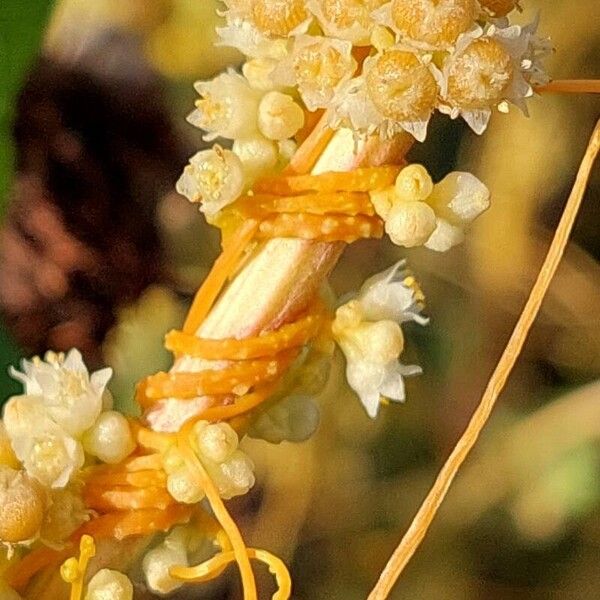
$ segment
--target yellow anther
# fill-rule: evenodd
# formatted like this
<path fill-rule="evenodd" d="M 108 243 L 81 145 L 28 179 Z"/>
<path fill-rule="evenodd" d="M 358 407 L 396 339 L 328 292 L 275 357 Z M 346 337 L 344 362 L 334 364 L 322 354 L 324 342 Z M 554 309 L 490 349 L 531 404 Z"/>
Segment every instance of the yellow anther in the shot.
<path fill-rule="evenodd" d="M 74 583 L 81 578 L 81 573 L 79 569 L 79 563 L 75 557 L 71 557 L 64 562 L 61 566 L 60 570 L 61 578 L 67 583 Z"/>
<path fill-rule="evenodd" d="M 88 535 L 83 535 L 80 540 L 79 549 L 80 550 L 79 559 L 72 557 L 68 559 L 61 565 L 60 572 L 62 578 L 66 583 L 71 584 L 70 600 L 81 600 L 83 589 L 83 584 L 85 576 L 90 559 L 94 557 L 96 553 L 96 546 L 93 538 Z"/>
<path fill-rule="evenodd" d="M 96 552 L 96 546 L 93 538 L 89 535 L 83 535 L 80 541 L 80 557 L 79 561 L 80 567 L 84 572 L 87 567 L 87 565 L 90 559 L 95 556 Z"/>

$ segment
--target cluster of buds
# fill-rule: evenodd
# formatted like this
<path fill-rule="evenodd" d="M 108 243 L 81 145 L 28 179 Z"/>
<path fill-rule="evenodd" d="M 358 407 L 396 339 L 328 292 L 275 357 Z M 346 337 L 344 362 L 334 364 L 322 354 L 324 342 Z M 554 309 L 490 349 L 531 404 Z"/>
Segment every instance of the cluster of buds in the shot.
<path fill-rule="evenodd" d="M 221 497 L 226 499 L 245 494 L 254 484 L 254 465 L 248 456 L 238 448 L 239 441 L 236 431 L 226 422 L 214 423 L 200 421 L 195 424 L 191 434 L 192 438 L 192 447 L 217 488 Z M 204 498 L 204 489 L 187 467 L 178 449 L 174 447 L 167 452 L 164 467 L 167 473 L 167 489 L 174 499 L 185 504 L 195 504 Z"/>
<path fill-rule="evenodd" d="M 367 280 L 356 297 L 338 308 L 332 326 L 332 332 L 336 341 L 344 353 L 347 363 L 346 374 L 349 385 L 354 389 L 370 417 L 376 417 L 381 403 L 388 400 L 403 401 L 405 397 L 403 377 L 421 373 L 420 366 L 400 364 L 399 358 L 404 349 L 404 338 L 400 324 L 411 320 L 423 325 L 428 321 L 421 314 L 424 297 L 413 276 L 404 269 L 404 262 L 400 262 L 389 269 Z"/>
<path fill-rule="evenodd" d="M 330 122 L 333 127 L 349 126 L 358 134 L 377 132 L 385 138 L 405 129 L 421 142 L 425 137 L 428 122 L 435 109 L 455 117 L 461 115 L 478 134 L 484 132 L 494 107 L 506 112 L 509 101 L 526 111 L 525 99 L 533 94 L 533 86 L 547 81 L 540 62 L 550 49 L 548 42 L 536 36 L 536 24 L 526 26 L 512 25 L 507 16 L 517 5 L 513 0 L 443 0 L 437 3 L 426 0 L 359 1 L 355 0 L 291 0 L 246 2 L 225 0 L 227 25 L 219 30 L 222 44 L 235 47 L 251 58 L 248 64 L 260 61 L 264 76 L 274 84 L 295 87 L 305 108 L 309 110 L 330 109 Z M 359 75 L 355 76 L 357 65 L 352 53 L 356 47 L 372 47 Z"/>
<path fill-rule="evenodd" d="M 413 164 L 404 168 L 399 174 L 394 185 L 386 189 L 371 193 L 371 199 L 376 211 L 384 219 L 386 232 L 394 244 L 406 247 L 424 246 L 432 250 L 443 252 L 464 241 L 464 228 L 490 206 L 490 193 L 487 187 L 472 174 L 465 172 L 452 172 L 435 185 L 424 166 Z"/>
<path fill-rule="evenodd" d="M 26 543 L 38 538 L 51 545 L 60 544 L 87 516 L 81 497 L 78 475 L 87 458 L 110 463 L 119 462 L 133 450 L 134 444 L 128 422 L 123 415 L 110 409 L 111 398 L 105 387 L 112 373 L 109 368 L 89 374 L 78 351 L 72 349 L 67 355 L 47 353 L 44 360 L 37 358 L 22 363 L 22 372 L 12 369 L 12 375 L 24 384 L 24 394 L 10 398 L 5 407 L 0 429 L 0 500 L 6 511 L 3 515 L 0 539 L 10 544 Z M 29 507 L 20 513 L 13 508 L 18 505 Z"/>

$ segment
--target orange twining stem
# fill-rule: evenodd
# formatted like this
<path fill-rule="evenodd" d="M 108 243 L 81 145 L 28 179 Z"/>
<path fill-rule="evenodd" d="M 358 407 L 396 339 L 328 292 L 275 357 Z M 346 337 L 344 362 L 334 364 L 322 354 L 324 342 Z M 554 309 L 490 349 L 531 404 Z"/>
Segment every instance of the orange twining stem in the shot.
<path fill-rule="evenodd" d="M 381 218 L 358 215 L 357 216 L 329 215 L 325 217 L 306 213 L 294 214 L 283 213 L 263 220 L 260 225 L 257 236 L 261 238 L 284 238 L 288 237 L 327 242 L 333 242 L 340 241 L 350 243 L 360 239 L 381 238 L 384 230 Z"/>
<path fill-rule="evenodd" d="M 292 323 L 284 325 L 275 331 L 267 332 L 254 337 L 242 339 L 233 338 L 217 339 L 200 338 L 180 331 L 172 331 L 167 334 L 165 341 L 165 347 L 176 354 L 185 354 L 191 357 L 212 360 L 243 360 L 266 357 L 285 350 L 302 346 L 309 342 L 317 333 L 323 322 L 323 318 L 320 314 L 310 314 Z"/>
<path fill-rule="evenodd" d="M 210 407 L 205 409 L 196 415 L 193 422 L 200 420 L 205 420 L 213 422 L 223 420 L 229 420 L 240 415 L 246 414 L 267 400 L 271 395 L 275 389 L 276 385 L 266 385 L 253 392 L 240 397 L 232 404 Z"/>
<path fill-rule="evenodd" d="M 150 508 L 131 510 L 123 510 L 102 515 L 83 525 L 78 531 L 79 535 L 87 534 L 92 535 L 95 539 L 112 538 L 119 540 L 132 536 L 146 535 L 160 531 L 167 531 L 176 524 L 188 522 L 192 513 L 192 506 L 173 503 L 164 509 Z"/>
<path fill-rule="evenodd" d="M 539 93 L 585 93 L 600 94 L 600 79 L 593 79 L 571 80 L 554 80 L 545 85 L 536 87 L 535 91 Z"/>
<path fill-rule="evenodd" d="M 178 448 L 189 470 L 205 492 L 208 501 L 217 520 L 225 532 L 230 542 L 234 556 L 239 568 L 242 581 L 243 594 L 244 600 L 257 600 L 256 584 L 245 544 L 237 526 L 225 507 L 217 489 L 205 469 L 202 463 L 193 451 L 189 438 L 193 423 L 186 423 L 178 435 Z"/>
<path fill-rule="evenodd" d="M 93 469 L 90 476 L 86 481 L 87 486 L 99 488 L 113 488 L 117 486 L 130 486 L 136 488 L 163 487 L 166 485 L 166 475 L 164 471 L 156 470 L 144 470 L 132 472 L 115 470 L 114 466 L 108 465 L 109 468 L 98 467 Z"/>
<path fill-rule="evenodd" d="M 253 189 L 255 193 L 262 193 L 286 196 L 312 192 L 326 193 L 337 192 L 367 192 L 387 187 L 393 184 L 402 167 L 395 165 L 388 165 L 375 167 L 362 167 L 349 172 L 328 172 L 317 175 L 287 175 L 263 178 L 256 183 Z"/>
<path fill-rule="evenodd" d="M 136 441 L 139 447 L 155 452 L 163 453 L 165 452 L 176 443 L 176 436 L 173 434 L 154 431 L 144 426 L 138 421 L 132 421 L 130 425 Z"/>
<path fill-rule="evenodd" d="M 247 217 L 252 217 L 259 220 L 273 213 L 308 213 L 320 215 L 335 213 L 354 216 L 359 214 L 371 216 L 375 214 L 373 205 L 368 194 L 364 192 L 330 192 L 328 193 L 314 193 L 295 196 L 282 196 L 263 194 L 248 195 L 241 198 L 232 205 L 232 209 Z"/>
<path fill-rule="evenodd" d="M 147 508 L 164 509 L 176 502 L 164 487 L 149 487 L 141 488 L 130 486 L 117 486 L 113 488 L 106 488 L 87 485 L 84 490 L 83 497 L 86 507 L 101 512 L 111 512 L 117 510 L 133 510 Z"/>
<path fill-rule="evenodd" d="M 334 131 L 328 126 L 328 117 L 325 113 L 311 132 L 303 141 L 301 145 L 295 153 L 285 171 L 287 173 L 306 173 L 310 172 L 334 135 Z"/>
<path fill-rule="evenodd" d="M 280 376 L 296 355 L 296 351 L 290 350 L 271 358 L 237 362 L 227 367 L 220 369 L 211 369 L 195 372 L 172 372 L 168 373 L 160 372 L 145 379 L 138 387 L 136 391 L 136 399 L 142 407 L 147 407 L 157 400 L 173 397 L 183 400 L 191 399 L 205 395 L 224 395 L 232 393 L 239 386 L 249 388 L 266 381 L 271 381 Z"/>
<path fill-rule="evenodd" d="M 151 469 L 158 470 L 162 470 L 163 464 L 162 454 L 158 453 L 145 455 L 130 457 L 118 466 L 124 470 L 130 472 L 142 471 Z"/>
<path fill-rule="evenodd" d="M 184 332 L 194 333 L 198 328 L 209 311 L 228 278 L 235 270 L 242 255 L 248 244 L 252 239 L 258 226 L 257 221 L 250 219 L 243 223 L 238 232 L 232 236 L 232 240 L 215 262 L 210 272 L 195 297 L 183 327 Z"/>

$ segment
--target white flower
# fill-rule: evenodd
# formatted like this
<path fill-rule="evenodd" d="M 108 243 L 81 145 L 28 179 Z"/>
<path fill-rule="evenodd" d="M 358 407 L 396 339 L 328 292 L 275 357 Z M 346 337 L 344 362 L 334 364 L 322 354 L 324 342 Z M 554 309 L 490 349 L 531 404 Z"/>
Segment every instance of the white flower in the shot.
<path fill-rule="evenodd" d="M 79 351 L 72 348 L 65 357 L 51 353 L 46 354 L 45 361 L 35 357 L 32 361 L 22 360 L 22 373 L 10 367 L 10 374 L 24 384 L 26 395 L 42 397 L 44 407 L 50 417 L 71 436 L 78 437 L 95 422 L 102 409 L 105 388 L 112 374 L 112 369 L 108 368 L 89 374 Z"/>
<path fill-rule="evenodd" d="M 419 141 L 423 141 L 426 137 L 428 123 L 437 102 L 441 75 L 431 59 L 431 55 L 420 55 L 413 50 L 402 46 L 393 46 L 368 58 L 364 61 L 362 74 L 341 85 L 332 99 L 330 107 L 331 111 L 330 123 L 334 128 L 349 127 L 360 135 L 377 133 L 384 139 L 390 138 L 403 130 L 411 134 Z"/>
<path fill-rule="evenodd" d="M 356 299 L 360 305 L 364 319 L 371 321 L 386 319 L 400 323 L 411 321 L 424 325 L 428 323 L 428 319 L 421 315 L 424 305 L 424 296 L 414 277 L 406 268 L 406 261 L 401 260 L 388 269 L 369 278 L 363 285 Z"/>
<path fill-rule="evenodd" d="M 381 402 L 385 399 L 402 402 L 405 398 L 404 377 L 422 373 L 421 367 L 413 365 L 404 365 L 395 360 L 384 365 L 362 361 L 347 361 L 346 375 L 348 382 L 358 395 L 368 415 L 372 418 L 376 418 Z"/>
<path fill-rule="evenodd" d="M 476 19 L 478 11 L 478 3 L 474 0 L 437 0 L 433 2 L 429 0 L 393 0 L 372 13 L 373 19 L 378 23 L 391 29 L 400 41 L 417 49 L 425 51 L 448 51 L 453 47 L 460 35 L 476 27 Z"/>
<path fill-rule="evenodd" d="M 224 207 L 234 202 L 241 194 L 245 185 L 243 165 L 240 159 L 234 152 L 216 146 L 211 149 L 198 152 L 191 159 L 177 183 L 176 188 L 179 193 L 185 196 L 192 202 L 201 202 L 200 210 L 208 216 L 213 216 Z"/>
<path fill-rule="evenodd" d="M 339 85 L 353 76 L 356 68 L 356 62 L 352 56 L 352 43 L 337 39 L 304 35 L 295 39 L 293 49 L 285 59 L 281 61 L 272 74 L 273 81 L 283 86 L 296 86 L 305 105 L 311 111 L 327 107 Z"/>
<path fill-rule="evenodd" d="M 490 191 L 479 179 L 470 173 L 457 171 L 450 173 L 433 187 L 427 201 L 434 209 L 438 216 L 456 225 L 467 225 L 490 207 Z"/>
<path fill-rule="evenodd" d="M 227 13 L 227 22 L 225 26 L 216 28 L 220 40 L 216 45 L 234 47 L 246 56 L 256 58 L 266 58 L 279 59 L 287 54 L 288 40 L 284 38 L 278 38 L 272 39 L 260 32 L 254 24 L 249 21 Z"/>
<path fill-rule="evenodd" d="M 524 114 L 528 114 L 526 100 L 534 95 L 532 86 L 548 81 L 540 62 L 550 51 L 550 44 L 536 35 L 537 21 L 525 27 L 516 25 L 500 27 L 504 22 L 500 21 L 474 30 L 461 36 L 452 55 L 445 60 L 442 70 L 443 78 L 441 100 L 438 109 L 454 118 L 462 116 L 476 134 L 485 132 L 494 107 L 503 112 L 508 112 L 508 101 L 521 109 Z"/>
<path fill-rule="evenodd" d="M 17 439 L 13 442 L 16 454 L 22 462 L 26 472 L 47 487 L 54 488 L 61 488 L 66 486 L 74 475 L 81 469 L 84 463 L 84 453 L 81 443 L 63 433 L 57 426 L 45 431 L 43 435 Z"/>
<path fill-rule="evenodd" d="M 206 131 L 205 140 L 209 141 L 219 137 L 234 139 L 253 135 L 257 130 L 257 121 L 258 107 L 261 97 L 261 93 L 251 87 L 246 78 L 231 69 L 209 81 L 198 81 L 193 85 L 201 97 L 195 102 L 196 108 L 186 119 L 193 125 Z"/>
<path fill-rule="evenodd" d="M 371 12 L 383 4 L 386 0 L 307 0 L 306 5 L 317 18 L 324 32 L 327 37 L 350 41 L 355 45 L 363 46 L 369 44 L 371 32 L 374 26 L 374 22 L 371 16 Z"/>
<path fill-rule="evenodd" d="M 29 475 L 48 487 L 59 488 L 66 486 L 74 474 L 83 466 L 84 456 L 81 444 L 75 439 L 67 434 L 50 416 L 45 406 L 43 396 L 17 396 L 10 399 L 4 407 L 4 423 L 15 454 Z"/>
<path fill-rule="evenodd" d="M 431 250 L 439 252 L 446 252 L 455 246 L 462 243 L 465 237 L 463 228 L 459 226 L 453 225 L 444 219 L 438 218 L 435 230 L 433 232 L 430 237 L 425 243 L 425 247 Z"/>
<path fill-rule="evenodd" d="M 420 314 L 424 298 L 413 277 L 402 270 L 405 262 L 400 262 L 384 272 L 376 275 L 366 281 L 356 298 L 338 308 L 331 330 L 347 361 L 346 372 L 347 381 L 358 395 L 369 416 L 375 417 L 382 399 L 401 401 L 405 398 L 403 377 L 420 373 L 421 367 L 399 363 L 399 358 L 405 345 L 400 323 L 412 320 L 425 325 L 428 320 Z"/>

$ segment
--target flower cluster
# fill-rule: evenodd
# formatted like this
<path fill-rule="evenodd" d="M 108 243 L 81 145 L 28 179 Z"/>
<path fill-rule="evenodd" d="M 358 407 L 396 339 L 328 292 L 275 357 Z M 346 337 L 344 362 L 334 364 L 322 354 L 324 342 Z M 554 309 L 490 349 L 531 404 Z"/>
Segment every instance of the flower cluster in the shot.
<path fill-rule="evenodd" d="M 13 500 L 22 504 L 18 499 L 27 496 L 31 514 L 17 514 L 9 509 L 2 521 L 6 527 L 0 534 L 0 539 L 8 543 L 25 542 L 38 537 L 50 545 L 62 542 L 87 516 L 81 497 L 77 476 L 84 464 L 86 454 L 110 463 L 120 461 L 133 450 L 134 444 L 127 420 L 119 413 L 109 410 L 111 399 L 105 387 L 112 373 L 109 368 L 89 374 L 78 351 L 72 349 L 66 356 L 48 352 L 43 360 L 39 358 L 22 362 L 22 372 L 11 369 L 11 374 L 24 384 L 24 395 L 14 396 L 5 405 L 2 425 L 0 429 L 0 463 L 1 473 L 0 496 L 3 506 L 10 507 Z M 11 518 L 19 517 L 13 524 Z"/>
<path fill-rule="evenodd" d="M 386 189 L 371 193 L 371 199 L 376 211 L 384 219 L 386 232 L 394 244 L 406 247 L 423 246 L 443 253 L 464 240 L 464 228 L 490 206 L 490 193 L 487 187 L 472 174 L 465 172 L 452 172 L 435 185 L 424 167 L 413 163 L 401 170 L 394 185 Z"/>
<path fill-rule="evenodd" d="M 541 61 L 550 49 L 549 43 L 536 35 L 537 24 L 525 26 L 511 25 L 506 15 L 517 6 L 514 0 L 442 0 L 438 2 L 426 0 L 314 0 L 303 2 L 299 0 L 259 1 L 225 0 L 227 25 L 218 30 L 222 44 L 236 47 L 251 59 L 245 66 L 259 62 L 263 81 L 270 80 L 272 84 L 295 87 L 306 110 L 330 109 L 330 124 L 335 127 L 347 126 L 359 134 L 377 132 L 386 138 L 404 129 L 420 141 L 425 139 L 428 121 L 436 109 L 453 117 L 462 116 L 477 133 L 483 133 L 494 107 L 506 112 L 509 101 L 526 111 L 525 99 L 533 95 L 533 86 L 546 82 Z M 358 74 L 356 57 L 366 55 Z M 247 93 L 243 105 L 253 103 L 252 94 Z M 209 119 L 203 118 L 197 123 L 205 129 Z M 220 114 L 228 112 L 223 106 Z"/>
<path fill-rule="evenodd" d="M 296 145 L 292 138 L 304 124 L 305 118 L 304 111 L 291 95 L 271 80 L 270 75 L 276 63 L 258 57 L 245 63 L 242 76 L 231 70 L 221 74 L 212 80 L 197 82 L 195 87 L 201 97 L 196 102 L 196 109 L 188 116 L 188 122 L 206 131 L 205 140 L 220 138 L 232 141 L 232 150 L 224 149 L 219 145 L 199 152 L 193 156 L 177 183 L 177 191 L 193 202 L 199 202 L 201 210 L 210 218 L 223 208 L 237 199 L 257 178 L 285 165 L 295 150 Z"/>
<path fill-rule="evenodd" d="M 238 436 L 234 429 L 226 422 L 214 423 L 199 421 L 194 426 L 192 433 L 192 447 L 217 488 L 221 497 L 226 499 L 245 494 L 254 484 L 254 465 L 248 456 L 238 448 Z M 167 489 L 174 499 L 181 503 L 192 504 L 200 502 L 204 496 L 204 490 L 201 485 L 190 471 L 178 449 L 173 447 L 166 454 L 164 467 L 167 473 Z"/>
<path fill-rule="evenodd" d="M 388 400 L 403 401 L 405 397 L 403 377 L 421 373 L 420 367 L 413 365 L 404 365 L 398 360 L 404 348 L 404 338 L 400 324 L 407 321 L 414 321 L 423 325 L 427 323 L 427 319 L 421 315 L 424 297 L 414 278 L 404 270 L 405 263 L 401 261 L 384 272 L 376 275 L 365 282 L 357 296 L 337 309 L 332 328 L 333 336 L 344 353 L 347 362 L 346 375 L 349 384 L 358 395 L 369 416 L 373 418 L 377 415 L 381 402 Z"/>

